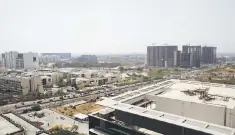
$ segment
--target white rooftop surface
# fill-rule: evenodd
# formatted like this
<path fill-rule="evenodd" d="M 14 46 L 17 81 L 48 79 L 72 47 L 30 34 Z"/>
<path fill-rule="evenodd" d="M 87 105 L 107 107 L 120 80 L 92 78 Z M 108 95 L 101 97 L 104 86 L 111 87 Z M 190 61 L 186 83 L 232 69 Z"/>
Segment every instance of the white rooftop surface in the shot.
<path fill-rule="evenodd" d="M 184 127 L 191 128 L 195 130 L 202 131 L 211 134 L 230 135 L 234 135 L 234 131 L 235 132 L 233 128 L 226 127 L 205 122 L 192 119 L 176 115 L 170 114 L 163 112 L 152 110 L 131 105 L 118 102 L 111 99 L 105 99 L 105 100 L 97 102 L 95 103 L 101 105 L 118 110 L 122 110 L 121 111 L 127 112 L 141 116 L 146 117 L 160 121 L 161 121 Z"/>
<path fill-rule="evenodd" d="M 7 113 L 9 114 L 3 114 L 14 121 L 18 124 L 22 126 L 28 133 L 28 134 L 32 135 L 36 133 L 37 131 L 41 131 L 40 130 L 27 122 L 15 115 L 11 113 Z"/>
<path fill-rule="evenodd" d="M 209 88 L 208 94 L 216 95 L 228 97 L 234 97 L 235 99 L 235 89 L 231 88 L 222 87 L 218 87 L 210 85 L 205 85 L 199 82 L 198 83 L 182 82 L 176 82 L 169 88 L 172 89 L 168 91 L 157 96 L 168 98 L 181 100 L 191 102 L 202 103 L 206 104 L 219 105 L 224 105 L 228 107 L 229 108 L 234 108 L 235 104 L 235 100 L 231 98 L 227 101 L 223 101 L 222 97 L 218 97 L 216 96 L 215 99 L 213 99 L 209 101 L 205 101 L 198 98 L 199 96 L 200 95 L 191 96 L 187 95 L 183 92 L 180 91 L 187 90 L 194 90 L 198 88 Z"/>
<path fill-rule="evenodd" d="M 33 121 L 38 121 L 44 123 L 41 127 L 44 129 L 48 130 L 52 127 L 56 125 L 62 125 L 70 127 L 75 124 L 76 125 L 78 125 L 79 129 L 78 128 L 78 132 L 86 134 L 88 134 L 89 130 L 88 128 L 88 124 L 86 123 L 81 123 L 77 121 L 73 120 L 75 119 L 70 118 L 58 113 L 48 109 L 44 109 L 39 112 L 44 112 L 45 116 L 41 118 L 35 117 L 29 117 L 28 114 L 22 114 L 21 116 L 25 117 L 25 118 L 30 120 Z M 63 118 L 63 119 L 60 118 L 64 117 Z M 32 114 L 34 113 L 33 111 Z"/>
<path fill-rule="evenodd" d="M 130 99 L 138 97 L 142 95 L 146 95 L 146 94 L 158 91 L 162 91 L 164 89 L 162 88 L 167 88 L 171 86 L 173 83 L 174 82 L 167 80 L 169 81 L 160 82 L 160 83 L 147 86 L 141 88 L 133 91 L 125 92 L 126 93 L 110 98 L 117 101 L 124 102 Z"/>
<path fill-rule="evenodd" d="M 84 119 L 88 118 L 88 115 L 82 114 L 80 113 L 73 116 L 79 119 Z"/>
<path fill-rule="evenodd" d="M 0 135 L 4 135 L 14 133 L 20 131 L 20 129 L 8 121 L 2 117 L 0 117 Z"/>

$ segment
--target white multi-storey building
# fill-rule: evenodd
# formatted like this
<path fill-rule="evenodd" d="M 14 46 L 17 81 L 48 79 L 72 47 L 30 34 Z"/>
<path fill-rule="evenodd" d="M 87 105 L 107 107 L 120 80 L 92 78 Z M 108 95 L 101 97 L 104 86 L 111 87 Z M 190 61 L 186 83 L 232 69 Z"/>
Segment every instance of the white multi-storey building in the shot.
<path fill-rule="evenodd" d="M 53 63 L 56 62 L 60 60 L 60 56 L 58 55 L 44 55 L 40 56 L 40 62 L 43 63 L 47 63 L 45 64 L 49 63 Z"/>
<path fill-rule="evenodd" d="M 2 62 L 6 68 L 11 69 L 37 69 L 39 66 L 38 54 L 36 53 L 28 52 L 30 53 L 20 53 L 13 51 L 9 51 L 11 52 L 6 52 L 2 54 L 2 59 L 1 57 Z"/>
<path fill-rule="evenodd" d="M 23 53 L 24 68 L 27 69 L 35 69 L 39 68 L 39 60 L 38 53 L 34 53 L 30 52 L 28 53 Z"/>

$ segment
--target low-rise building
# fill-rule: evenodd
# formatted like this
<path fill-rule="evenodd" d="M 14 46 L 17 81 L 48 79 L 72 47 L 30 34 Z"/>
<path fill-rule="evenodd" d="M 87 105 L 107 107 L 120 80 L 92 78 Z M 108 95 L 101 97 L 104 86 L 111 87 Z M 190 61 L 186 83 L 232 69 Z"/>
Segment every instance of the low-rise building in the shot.
<path fill-rule="evenodd" d="M 120 78 L 118 74 L 108 73 L 103 76 L 106 78 L 107 78 L 107 82 L 106 83 L 110 84 L 111 83 L 115 83 L 120 81 Z"/>
<path fill-rule="evenodd" d="M 0 91 L 3 93 L 22 93 L 20 94 L 26 95 L 32 93 L 43 93 L 44 90 L 43 89 L 41 80 L 40 76 L 24 76 L 10 75 L 6 75 L 4 76 L 0 76 Z"/>
<path fill-rule="evenodd" d="M 92 86 L 98 86 L 106 84 L 108 81 L 108 79 L 106 78 L 102 78 L 96 77 L 98 78 L 92 78 L 90 82 Z"/>

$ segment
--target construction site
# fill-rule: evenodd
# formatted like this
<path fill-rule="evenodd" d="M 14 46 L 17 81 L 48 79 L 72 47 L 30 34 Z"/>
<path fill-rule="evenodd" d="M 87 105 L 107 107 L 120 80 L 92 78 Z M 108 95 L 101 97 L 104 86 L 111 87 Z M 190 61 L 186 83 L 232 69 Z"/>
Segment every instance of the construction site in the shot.
<path fill-rule="evenodd" d="M 104 108 L 103 107 L 99 105 L 97 105 L 93 103 L 83 103 L 85 104 L 81 104 L 73 106 L 72 105 L 70 106 L 66 106 L 58 107 L 54 110 L 57 112 L 67 116 L 72 117 L 77 114 L 83 114 L 87 115 L 100 110 Z"/>
<path fill-rule="evenodd" d="M 223 67 L 225 68 L 221 68 L 213 69 L 203 73 L 200 75 L 194 78 L 197 79 L 195 80 L 206 82 L 206 81 L 214 83 L 220 83 L 229 84 L 233 84 L 234 86 L 235 82 L 235 68 L 233 67 Z"/>

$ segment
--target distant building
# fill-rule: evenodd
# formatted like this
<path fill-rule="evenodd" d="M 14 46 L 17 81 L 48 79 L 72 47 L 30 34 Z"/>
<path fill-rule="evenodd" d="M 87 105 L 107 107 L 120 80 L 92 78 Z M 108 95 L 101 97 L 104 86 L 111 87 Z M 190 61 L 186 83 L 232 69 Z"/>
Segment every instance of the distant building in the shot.
<path fill-rule="evenodd" d="M 82 55 L 76 59 L 80 62 L 86 62 L 97 63 L 98 62 L 97 57 L 96 55 Z"/>
<path fill-rule="evenodd" d="M 0 73 L 2 73 L 6 71 L 5 64 L 2 58 L 2 55 L 0 55 Z"/>
<path fill-rule="evenodd" d="M 192 57 L 193 59 L 192 55 L 193 57 L 192 53 L 183 53 L 185 52 L 181 53 L 181 54 L 180 58 L 181 56 L 180 61 L 180 67 L 183 68 L 191 68 L 193 64 L 192 61 Z"/>
<path fill-rule="evenodd" d="M 216 47 L 212 47 L 204 46 L 202 48 L 202 63 L 205 64 L 215 64 L 216 62 L 216 52 L 217 48 Z"/>
<path fill-rule="evenodd" d="M 181 52 L 182 51 L 174 51 L 174 65 L 175 67 L 179 67 L 180 66 Z"/>
<path fill-rule="evenodd" d="M 200 44 L 199 46 L 197 46 L 183 45 L 182 50 L 183 53 L 191 53 L 192 60 L 191 58 L 192 62 L 191 60 L 192 65 L 190 66 L 195 67 L 200 67 L 201 65 L 201 48 Z"/>
<path fill-rule="evenodd" d="M 60 59 L 71 59 L 71 53 L 43 53 L 40 55 L 45 56 L 52 55 L 56 55 L 60 57 Z"/>
<path fill-rule="evenodd" d="M 9 51 L 11 52 L 6 52 L 2 54 L 2 63 L 4 63 L 4 66 L 9 69 L 34 69 L 39 68 L 39 64 L 38 55 L 39 54 L 30 52 L 28 53 L 20 53 L 13 51 Z"/>
<path fill-rule="evenodd" d="M 173 67 L 174 65 L 174 52 L 178 50 L 178 47 L 176 46 L 148 46 L 147 49 L 147 65 L 150 67 Z"/>
<path fill-rule="evenodd" d="M 58 62 L 60 60 L 60 56 L 58 55 L 43 55 L 42 57 L 41 55 L 39 61 L 40 59 L 40 63 L 45 63 L 45 64 Z"/>

